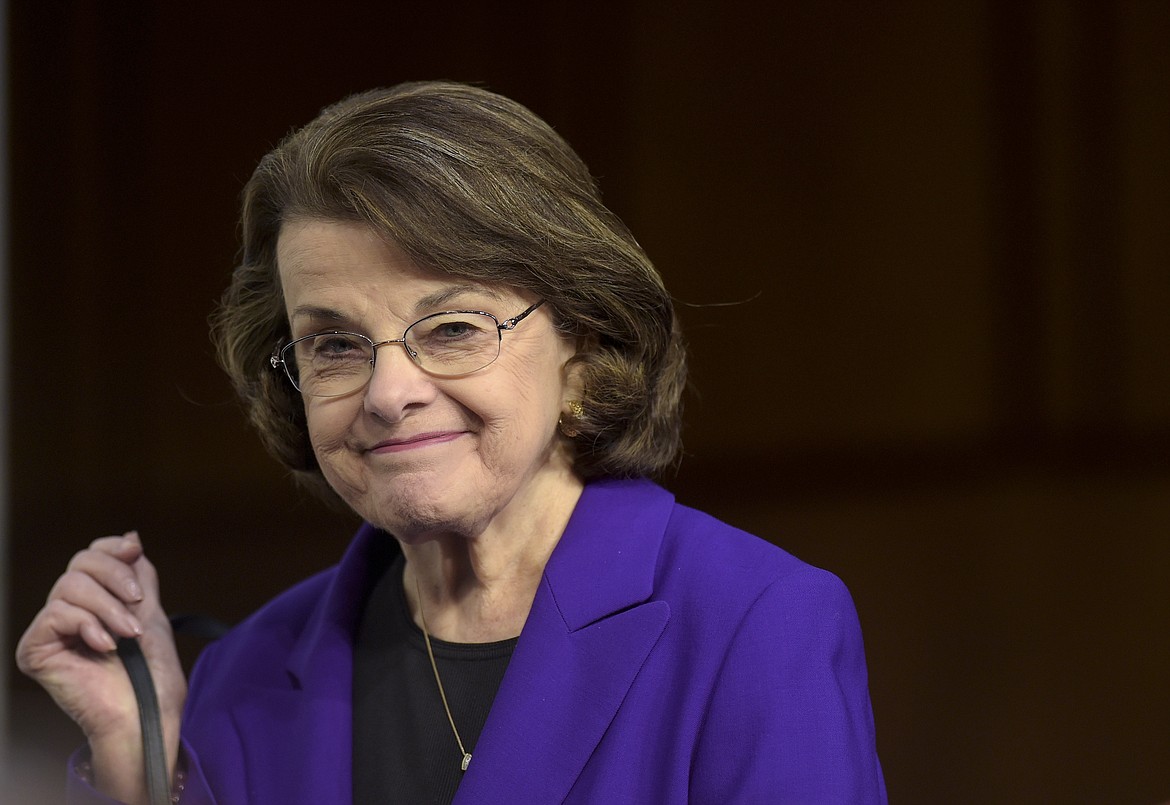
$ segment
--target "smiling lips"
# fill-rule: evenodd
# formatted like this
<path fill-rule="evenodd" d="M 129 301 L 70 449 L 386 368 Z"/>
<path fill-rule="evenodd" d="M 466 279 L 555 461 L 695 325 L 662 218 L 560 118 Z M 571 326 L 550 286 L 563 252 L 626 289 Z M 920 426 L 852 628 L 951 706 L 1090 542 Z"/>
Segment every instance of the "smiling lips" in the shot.
<path fill-rule="evenodd" d="M 464 431 L 441 431 L 424 433 L 404 438 L 382 440 L 370 447 L 367 452 L 377 454 L 382 454 L 402 452 L 450 442 L 464 435 Z"/>

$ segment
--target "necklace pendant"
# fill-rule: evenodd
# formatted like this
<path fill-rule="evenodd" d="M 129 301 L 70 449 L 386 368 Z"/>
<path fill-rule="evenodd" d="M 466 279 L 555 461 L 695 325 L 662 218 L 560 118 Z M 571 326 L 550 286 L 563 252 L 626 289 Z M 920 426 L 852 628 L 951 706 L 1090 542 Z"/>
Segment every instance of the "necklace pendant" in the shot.
<path fill-rule="evenodd" d="M 468 768 L 472 758 L 472 755 L 469 753 L 464 753 L 461 766 L 461 770 L 465 772 Z"/>

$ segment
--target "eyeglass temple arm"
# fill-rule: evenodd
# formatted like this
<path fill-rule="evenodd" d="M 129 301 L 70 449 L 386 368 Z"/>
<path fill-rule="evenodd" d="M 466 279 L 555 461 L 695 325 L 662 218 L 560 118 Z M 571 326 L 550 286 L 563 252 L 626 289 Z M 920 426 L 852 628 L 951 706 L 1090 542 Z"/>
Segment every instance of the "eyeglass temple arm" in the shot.
<path fill-rule="evenodd" d="M 545 303 L 546 300 L 539 300 L 518 315 L 499 324 L 498 329 L 504 331 L 509 331 L 515 328 L 517 324 L 538 308 Z"/>

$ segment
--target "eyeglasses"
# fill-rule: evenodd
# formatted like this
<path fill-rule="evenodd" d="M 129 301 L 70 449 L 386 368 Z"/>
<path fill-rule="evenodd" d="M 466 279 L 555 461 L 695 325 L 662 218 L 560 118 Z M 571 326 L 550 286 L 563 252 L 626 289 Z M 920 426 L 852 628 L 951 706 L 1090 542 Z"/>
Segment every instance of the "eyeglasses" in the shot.
<path fill-rule="evenodd" d="M 408 355 L 420 368 L 435 376 L 448 377 L 465 375 L 481 370 L 494 362 L 500 354 L 503 331 L 511 331 L 521 321 L 543 304 L 542 299 L 517 315 L 502 322 L 493 315 L 482 311 L 447 311 L 426 316 L 407 327 L 401 338 L 376 342 L 362 334 L 338 331 L 311 334 L 277 347 L 270 359 L 273 370 L 282 367 L 295 388 L 304 394 L 315 397 L 335 397 L 353 393 L 364 387 L 372 377 L 378 348 L 390 344 L 402 344 Z"/>

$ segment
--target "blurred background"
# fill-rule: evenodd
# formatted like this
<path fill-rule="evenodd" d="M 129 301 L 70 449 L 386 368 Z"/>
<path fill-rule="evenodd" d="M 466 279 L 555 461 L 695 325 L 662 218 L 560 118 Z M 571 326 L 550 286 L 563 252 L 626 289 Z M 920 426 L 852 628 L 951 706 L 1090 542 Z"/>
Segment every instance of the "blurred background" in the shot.
<path fill-rule="evenodd" d="M 1155 0 L 923 2 L 568 2 L 342 4 L 77 2 L 8 0 L 8 401 L 5 655 L 6 766 L 0 801 L 55 802 L 76 731 L 11 663 L 14 644 L 72 554 L 95 537 L 137 527 L 162 576 L 167 608 L 236 620 L 294 581 L 337 560 L 355 524 L 297 491 L 252 435 L 213 356 L 205 325 L 237 256 L 237 196 L 257 160 L 291 128 L 351 91 L 427 77 L 474 81 L 530 105 L 576 147 L 665 277 L 680 306 L 693 356 L 683 463 L 665 482 L 679 497 L 840 575 L 853 591 L 866 637 L 878 741 L 892 803 L 1152 803 L 1170 800 L 1170 94 L 1170 3 Z"/>

